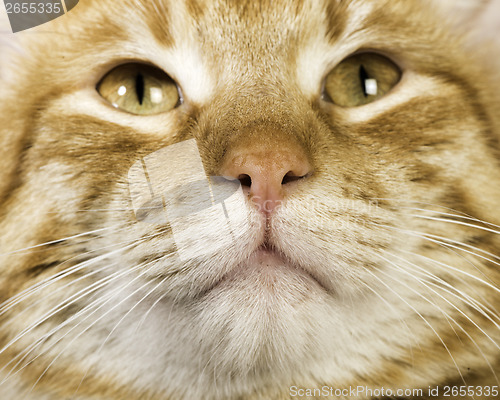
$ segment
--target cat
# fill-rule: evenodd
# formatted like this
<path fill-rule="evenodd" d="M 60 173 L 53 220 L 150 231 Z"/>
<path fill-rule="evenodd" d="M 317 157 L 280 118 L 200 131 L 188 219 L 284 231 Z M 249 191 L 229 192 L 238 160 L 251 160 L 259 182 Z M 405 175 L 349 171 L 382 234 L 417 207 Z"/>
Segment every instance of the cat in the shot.
<path fill-rule="evenodd" d="M 460 5 L 418 0 L 177 1 L 83 0 L 64 16 L 24 32 L 2 35 L 0 78 L 0 398 L 8 400 L 111 399 L 376 399 L 498 399 L 500 364 L 500 108 L 498 53 L 486 48 L 486 23 L 496 2 L 464 2 Z"/>

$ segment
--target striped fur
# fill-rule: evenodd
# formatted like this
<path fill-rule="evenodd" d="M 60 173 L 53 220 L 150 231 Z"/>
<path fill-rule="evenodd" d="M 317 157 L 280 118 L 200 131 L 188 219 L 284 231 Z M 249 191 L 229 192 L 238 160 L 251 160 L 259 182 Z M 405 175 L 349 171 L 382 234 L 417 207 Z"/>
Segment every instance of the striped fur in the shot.
<path fill-rule="evenodd" d="M 292 400 L 291 387 L 344 389 L 358 386 L 413 389 L 450 385 L 500 385 L 500 99 L 494 50 L 477 45 L 479 34 L 457 30 L 457 11 L 450 18 L 427 0 L 299 0 L 295 1 L 159 0 L 82 0 L 68 15 L 9 38 L 11 49 L 0 68 L 0 399 L 122 399 L 181 400 L 185 399 Z M 215 254 L 183 262 L 176 255 L 171 226 L 138 223 L 132 210 L 127 175 L 134 162 L 164 147 L 192 138 L 197 140 L 206 174 L 219 176 L 231 150 L 260 144 L 270 151 L 291 143 L 301 148 L 315 171 L 311 177 L 300 182 L 272 218 L 268 233 L 275 246 L 309 274 L 279 268 L 271 273 L 246 267 L 249 255 L 261 241 L 265 226 L 250 203 L 240 211 L 239 238 Z M 94 90 L 101 77 L 113 67 L 130 60 L 149 62 L 166 71 L 180 86 L 185 103 L 168 113 L 136 117 L 109 106 Z M 383 99 L 359 108 L 339 108 L 321 99 L 322 82 L 329 71 L 349 55 L 361 49 L 375 50 L 390 57 L 404 70 L 401 82 Z M 165 164 L 165 173 L 177 167 Z"/>

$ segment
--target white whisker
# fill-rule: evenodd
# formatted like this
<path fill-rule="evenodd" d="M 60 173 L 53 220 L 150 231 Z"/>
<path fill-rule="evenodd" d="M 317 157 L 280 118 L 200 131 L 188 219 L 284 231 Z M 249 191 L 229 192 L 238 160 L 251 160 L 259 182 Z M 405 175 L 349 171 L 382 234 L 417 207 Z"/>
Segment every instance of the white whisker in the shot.
<path fill-rule="evenodd" d="M 498 225 L 476 218 L 466 214 L 457 214 L 453 213 L 439 212 L 439 215 L 448 216 L 450 217 L 464 219 L 470 221 L 476 222 L 493 227 L 498 228 L 500 229 L 500 225 Z M 422 211 L 427 212 L 432 211 L 432 210 L 420 208 L 412 207 L 399 207 L 409 209 L 416 211 Z"/>
<path fill-rule="evenodd" d="M 500 234 L 500 230 L 496 230 L 494 229 L 488 228 L 462 221 L 458 221 L 451 219 L 441 218 L 421 215 L 415 214 L 409 214 L 412 216 L 416 218 L 418 218 L 436 221 L 443 222 L 465 226 L 485 231 L 497 234 Z"/>
<path fill-rule="evenodd" d="M 405 234 L 423 239 L 432 242 L 449 249 L 449 250 L 454 249 L 459 250 L 484 259 L 495 264 L 499 264 L 498 263 L 483 256 L 474 253 L 468 250 L 450 244 L 439 240 L 433 239 L 420 232 L 397 228 L 388 225 L 378 224 L 379 226 L 387 228 L 398 231 Z M 473 264 L 472 264 L 477 271 L 487 279 L 491 281 L 485 274 L 482 270 Z M 492 284 L 491 287 L 495 287 Z"/>
<path fill-rule="evenodd" d="M 381 279 L 378 276 L 368 269 L 367 268 L 366 272 L 373 276 L 376 279 L 405 303 L 412 311 L 416 313 L 432 331 L 441 343 L 446 351 L 450 357 L 458 372 L 462 381 L 466 384 L 463 376 L 460 370 L 456 361 L 448 347 L 443 340 L 439 334 L 435 329 L 423 315 L 417 310 L 412 306 L 403 298 Z M 379 269 L 378 270 L 383 273 L 384 272 Z M 394 279 L 394 278 L 389 276 L 389 278 Z M 387 277 L 389 275 L 384 273 Z M 420 295 L 419 292 L 415 294 Z"/>
<path fill-rule="evenodd" d="M 66 241 L 85 236 L 94 234 L 96 233 L 114 229 L 119 226 L 123 226 L 123 224 L 118 224 L 116 225 L 85 232 L 70 236 L 50 241 L 35 245 L 19 249 L 4 253 L 0 253 L 0 256 L 4 256 L 18 253 L 45 246 L 61 242 Z"/>
<path fill-rule="evenodd" d="M 46 314 L 29 326 L 23 330 L 24 334 L 20 334 L 13 339 L 13 342 L 8 344 L 6 348 L 22 338 L 26 334 L 33 330 L 40 324 L 66 307 L 75 303 L 85 297 L 104 287 L 111 282 L 124 276 L 134 271 L 125 270 L 127 271 L 118 271 L 97 281 L 76 293 L 49 311 L 53 311 L 50 315 Z M 22 352 L 20 352 L 18 356 L 23 354 L 27 350 L 32 349 L 49 337 L 67 325 L 86 311 L 92 305 L 99 302 L 101 300 L 98 299 L 56 327 L 51 330 Z M 14 360 L 12 360 L 3 367 L 1 371 L 10 364 Z"/>
<path fill-rule="evenodd" d="M 90 265 L 92 265 L 95 258 L 89 260 L 85 260 L 73 266 L 67 268 L 43 280 L 11 297 L 0 305 L 0 315 L 4 314 L 8 310 L 39 290 L 43 289 L 67 277 L 72 274 L 80 271 L 86 268 Z M 77 258 L 84 256 L 126 243 L 132 243 L 135 241 L 126 241 L 88 251 L 77 255 L 60 263 L 57 267 L 59 267 Z M 108 256 L 116 252 L 111 253 L 107 253 Z M 121 251 L 122 249 L 117 250 Z"/>
<path fill-rule="evenodd" d="M 361 280 L 359 280 L 360 284 L 362 285 L 369 290 L 383 302 L 387 307 L 393 311 L 396 316 L 397 312 L 394 306 L 385 299 L 374 289 L 369 285 Z M 410 340 L 410 334 L 414 338 L 415 336 L 411 331 L 406 322 L 404 319 L 398 318 L 400 323 L 404 326 L 408 334 L 407 335 L 408 340 L 411 345 L 412 340 Z M 412 362 L 414 358 L 413 353 L 413 349 L 410 345 L 410 350 L 412 358 Z M 420 345 L 417 341 L 417 345 L 420 349 Z"/>
<path fill-rule="evenodd" d="M 434 238 L 444 244 L 447 242 L 453 243 L 460 246 L 466 247 L 468 248 L 487 255 L 500 260 L 500 256 L 496 255 L 492 253 L 474 246 L 455 240 L 447 238 L 437 235 L 415 231 L 411 231 L 413 232 L 417 232 L 428 237 Z M 469 254 L 477 255 L 479 257 L 483 257 L 478 254 L 473 252 Z M 490 259 L 486 258 L 485 259 L 492 262 L 492 264 L 496 262 Z M 459 249 L 464 250 L 462 249 L 458 247 L 458 250 Z"/>
<path fill-rule="evenodd" d="M 390 253 L 385 251 L 387 253 L 394 257 L 395 257 L 416 269 L 421 273 L 429 277 L 443 285 L 452 291 L 458 292 L 459 296 L 455 293 L 450 293 L 458 297 L 462 296 L 461 300 L 473 308 L 486 318 L 488 319 L 500 329 L 500 325 L 499 325 L 491 318 L 497 318 L 500 322 L 500 317 L 497 311 L 486 306 L 477 300 L 473 298 L 466 293 L 458 289 L 454 286 L 444 280 L 424 269 L 406 259 L 395 254 Z M 464 284 L 467 282 L 461 279 L 460 279 L 458 280 Z M 410 254 L 418 256 L 418 254 L 410 253 Z"/>
<path fill-rule="evenodd" d="M 45 321 L 49 318 L 56 314 L 65 307 L 79 300 L 83 295 L 80 297 L 77 296 L 83 291 L 81 291 L 76 294 L 65 300 L 67 304 L 59 305 L 53 308 L 42 317 L 41 317 L 36 325 L 26 328 L 19 334 L 5 345 L 0 351 L 0 355 L 9 347 L 14 343 L 23 337 L 29 331 Z M 115 254 L 129 248 L 136 246 L 136 243 L 133 244 L 106 254 L 96 257 L 93 259 L 88 261 L 88 263 L 93 263 L 104 260 L 110 256 L 110 255 Z M 73 300 L 70 302 L 68 301 Z"/>
<path fill-rule="evenodd" d="M 73 259 L 93 253 L 118 246 L 124 244 L 132 244 L 114 251 L 81 262 L 73 266 L 58 272 L 54 275 L 43 280 L 13 296 L 1 304 L 0 305 L 0 315 L 4 314 L 8 310 L 18 304 L 30 295 L 55 283 L 60 280 L 65 278 L 74 273 L 84 269 L 98 261 L 127 249 L 131 248 L 140 243 L 143 243 L 146 239 L 153 238 L 160 234 L 156 233 L 151 235 L 146 236 L 139 240 L 130 240 L 114 243 L 111 245 L 102 247 L 80 254 L 62 262 L 59 266 Z"/>
<path fill-rule="evenodd" d="M 93 301 L 82 309 L 44 335 L 20 354 L 30 350 L 23 358 L 24 359 L 41 343 L 49 337 L 53 335 L 89 311 L 93 310 L 91 313 L 86 315 L 84 319 L 74 326 L 54 343 L 46 352 L 48 351 L 60 342 L 63 338 L 69 334 L 83 322 L 100 310 L 107 302 L 123 289 L 124 289 L 130 285 L 126 285 L 126 286 L 104 295 Z M 81 298 L 106 286 L 110 283 L 128 275 L 144 267 L 146 264 L 140 264 L 132 268 L 127 269 L 124 271 L 118 271 L 109 276 L 104 278 L 79 292 L 82 292 L 99 283 L 99 287 L 93 287 L 91 291 L 86 292 Z M 13 374 L 14 375 L 18 373 L 42 355 L 44 353 L 40 353 L 32 359 L 20 369 Z M 128 283 L 131 284 L 149 270 L 146 270 L 137 277 Z M 3 380 L 5 381 L 19 364 L 19 361 L 14 368 L 10 371 L 8 376 Z M 97 307 L 95 310 L 91 309 Z"/>
<path fill-rule="evenodd" d="M 152 311 L 158 304 L 161 301 L 167 297 L 167 293 L 166 293 L 161 296 L 150 306 L 148 310 L 143 316 L 137 325 L 135 331 L 135 333 L 137 333 Z M 177 294 L 176 297 L 178 296 Z M 174 301 L 175 303 L 175 298 Z"/>
<path fill-rule="evenodd" d="M 474 321 L 465 313 L 453 303 L 440 294 L 435 290 L 429 287 L 426 283 L 428 283 L 452 295 L 458 299 L 469 305 L 469 303 L 459 296 L 432 282 L 417 277 L 405 269 L 401 267 L 382 256 L 379 256 L 396 270 L 407 275 L 435 294 L 463 316 L 479 330 L 492 344 L 500 350 L 500 346 Z M 441 308 L 429 300 L 424 296 L 420 294 L 416 290 L 412 289 L 407 285 L 402 283 L 408 288 L 444 313 L 447 319 L 451 319 L 469 339 L 473 343 L 489 366 L 498 384 L 498 378 L 493 368 L 482 350 L 477 343 L 463 327 L 452 317 Z M 498 324 L 492 321 L 495 325 L 498 329 Z M 393 278 L 400 283 L 400 281 Z"/>
<path fill-rule="evenodd" d="M 163 278 L 160 282 L 149 291 L 129 309 L 114 326 L 98 349 L 94 354 L 100 354 L 100 353 L 105 345 L 121 323 L 123 322 L 128 315 L 148 297 L 162 285 L 164 284 L 169 277 Z M 91 367 L 89 367 L 85 373 L 73 395 L 74 397 L 78 391 L 86 377 Z"/>
<path fill-rule="evenodd" d="M 81 332 L 77 335 L 64 347 L 44 370 L 39 377 L 32 387 L 30 393 L 32 392 L 38 383 L 43 377 L 50 368 L 59 358 L 73 343 L 77 339 L 83 334 L 94 326 L 98 322 L 130 298 L 143 289 L 148 286 L 153 282 L 148 281 L 116 304 L 94 321 Z M 153 267 L 151 267 L 146 269 L 129 282 L 124 286 L 116 290 L 114 293 L 117 294 L 121 293 L 123 290 L 132 285 L 135 281 L 139 279 L 144 275 L 148 273 Z M 150 262 L 142 266 L 143 267 L 147 266 L 154 263 Z M 100 306 L 103 307 L 107 302 Z"/>

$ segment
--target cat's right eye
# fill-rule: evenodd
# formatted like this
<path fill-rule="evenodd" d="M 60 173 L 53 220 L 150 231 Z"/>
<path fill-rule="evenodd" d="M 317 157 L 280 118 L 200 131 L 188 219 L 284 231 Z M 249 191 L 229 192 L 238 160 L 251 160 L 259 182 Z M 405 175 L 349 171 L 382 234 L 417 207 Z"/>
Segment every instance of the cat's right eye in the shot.
<path fill-rule="evenodd" d="M 366 52 L 353 55 L 345 59 L 332 70 L 327 76 L 324 85 L 324 95 L 325 99 L 341 107 L 354 107 L 364 105 L 373 102 L 388 93 L 401 79 L 402 73 L 398 66 L 388 58 L 379 54 L 371 52 Z"/>
<path fill-rule="evenodd" d="M 180 102 L 180 97 L 178 88 L 175 82 L 164 72 L 160 69 L 147 64 L 135 63 L 127 63 L 114 68 L 105 75 L 98 84 L 96 88 L 99 94 L 113 106 L 120 109 L 133 114 L 144 115 L 149 115 L 169 111 L 176 107 Z"/>

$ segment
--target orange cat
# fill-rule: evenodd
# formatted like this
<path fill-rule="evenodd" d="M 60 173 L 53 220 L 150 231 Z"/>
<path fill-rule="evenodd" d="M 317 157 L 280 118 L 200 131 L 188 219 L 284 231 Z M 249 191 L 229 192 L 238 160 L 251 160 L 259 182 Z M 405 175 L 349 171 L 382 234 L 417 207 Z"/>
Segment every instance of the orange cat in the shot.
<path fill-rule="evenodd" d="M 0 74 L 0 398 L 9 400 L 110 399 L 373 399 L 377 398 L 490 399 L 499 398 L 500 352 L 500 124 L 497 53 L 485 46 L 494 3 L 465 2 L 466 12 L 440 1 L 404 0 L 186 1 L 83 0 L 64 16 L 24 32 L 2 35 Z"/>

